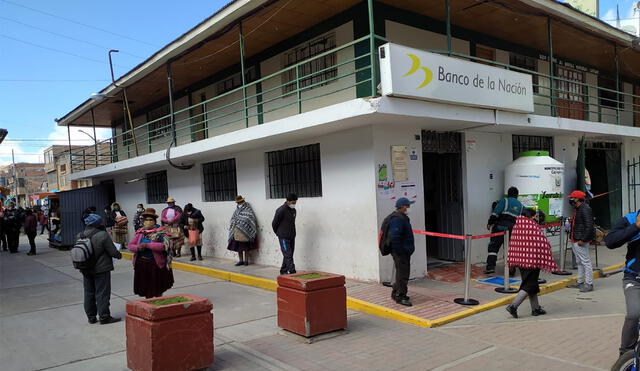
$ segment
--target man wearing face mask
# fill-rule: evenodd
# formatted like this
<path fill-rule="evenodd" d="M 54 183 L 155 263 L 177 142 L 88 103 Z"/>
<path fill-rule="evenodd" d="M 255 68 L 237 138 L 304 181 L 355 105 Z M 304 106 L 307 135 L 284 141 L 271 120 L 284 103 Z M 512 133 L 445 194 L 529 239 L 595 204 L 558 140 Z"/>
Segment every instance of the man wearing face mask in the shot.
<path fill-rule="evenodd" d="M 406 306 L 412 306 L 410 299 L 407 295 L 408 289 L 407 285 L 410 275 L 410 259 L 415 249 L 413 230 L 408 215 L 410 206 L 416 201 L 411 201 L 404 197 L 397 199 L 395 206 L 396 210 L 391 216 L 389 223 L 389 233 L 391 240 L 391 254 L 393 258 L 396 272 L 395 280 L 392 292 L 392 299 L 397 303 Z"/>
<path fill-rule="evenodd" d="M 136 231 L 143 227 L 144 218 L 141 214 L 145 211 L 143 204 L 137 204 L 136 213 L 134 219 L 134 230 Z"/>
<path fill-rule="evenodd" d="M 280 270 L 280 274 L 291 274 L 296 273 L 293 257 L 295 246 L 296 229 L 295 224 L 296 212 L 295 207 L 298 197 L 292 193 L 287 196 L 285 203 L 276 210 L 272 225 L 273 230 L 278 237 L 283 257 L 283 262 Z"/>
<path fill-rule="evenodd" d="M 575 190 L 568 196 L 570 205 L 574 208 L 570 236 L 572 244 L 572 250 L 577 262 L 578 268 L 578 277 L 576 282 L 566 287 L 579 288 L 581 292 L 586 292 L 593 291 L 593 271 L 589 253 L 589 246 L 595 235 L 594 223 L 592 210 L 589 205 L 585 202 L 587 196 L 583 191 Z"/>

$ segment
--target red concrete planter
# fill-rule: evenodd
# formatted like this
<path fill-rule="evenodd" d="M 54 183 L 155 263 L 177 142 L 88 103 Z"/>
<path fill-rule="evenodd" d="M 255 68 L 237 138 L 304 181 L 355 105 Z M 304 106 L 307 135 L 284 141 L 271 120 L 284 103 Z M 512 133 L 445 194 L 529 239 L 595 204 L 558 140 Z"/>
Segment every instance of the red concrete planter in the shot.
<path fill-rule="evenodd" d="M 213 363 L 213 321 L 212 304 L 205 298 L 185 294 L 166 296 L 159 298 L 148 299 L 126 302 L 126 336 L 127 364 L 130 369 L 135 371 L 178 370 L 183 371 L 205 368 Z M 148 303 L 156 300 L 176 298 L 181 297 L 191 301 L 162 305 L 156 305 Z"/>
<path fill-rule="evenodd" d="M 277 302 L 278 306 L 278 323 L 279 327 L 306 337 L 346 328 L 347 323 L 345 276 L 313 271 L 278 276 Z"/>

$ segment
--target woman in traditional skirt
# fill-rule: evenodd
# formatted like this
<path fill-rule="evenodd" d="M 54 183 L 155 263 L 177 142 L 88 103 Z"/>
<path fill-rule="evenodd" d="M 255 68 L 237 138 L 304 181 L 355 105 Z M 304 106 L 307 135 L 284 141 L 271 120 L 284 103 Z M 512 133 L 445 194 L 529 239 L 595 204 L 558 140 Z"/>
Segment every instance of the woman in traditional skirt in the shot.
<path fill-rule="evenodd" d="M 134 253 L 133 261 L 134 271 L 134 293 L 145 298 L 159 297 L 167 290 L 172 287 L 174 280 L 171 265 L 172 256 L 169 245 L 169 236 L 164 228 L 158 225 L 156 211 L 152 208 L 148 208 L 141 214 L 144 218 L 143 227 L 137 231 L 135 235 L 129 244 L 129 250 Z"/>
<path fill-rule="evenodd" d="M 126 248 L 128 237 L 128 219 L 125 213 L 117 202 L 114 202 L 111 206 L 111 219 L 113 220 L 112 235 L 113 242 L 120 244 L 122 248 Z"/>
<path fill-rule="evenodd" d="M 237 266 L 249 264 L 249 251 L 257 248 L 257 220 L 254 212 L 251 207 L 242 196 L 238 195 L 236 198 L 237 207 L 231 219 L 230 226 L 228 250 L 235 251 L 239 253 L 239 262 L 235 264 Z"/>
<path fill-rule="evenodd" d="M 169 242 L 172 253 L 174 257 L 181 257 L 181 250 L 184 243 L 184 231 L 183 233 L 184 226 L 182 223 L 182 217 L 183 211 L 176 203 L 175 198 L 169 197 L 166 202 L 168 206 L 161 212 L 161 219 L 162 225 L 167 231 L 167 233 L 171 235 Z"/>
<path fill-rule="evenodd" d="M 510 267 L 519 267 L 522 281 L 516 297 L 512 303 L 505 308 L 514 318 L 518 318 L 517 310 L 520 304 L 528 297 L 530 302 L 533 316 L 543 315 L 547 312 L 539 305 L 538 298 L 538 294 L 540 291 L 538 279 L 541 269 L 549 272 L 558 271 L 559 269 L 553 258 L 550 244 L 546 236 L 542 233 L 540 226 L 534 218 L 537 216 L 536 211 L 531 209 L 525 209 L 522 216 L 517 217 L 516 222 L 511 235 L 508 254 L 508 263 Z"/>

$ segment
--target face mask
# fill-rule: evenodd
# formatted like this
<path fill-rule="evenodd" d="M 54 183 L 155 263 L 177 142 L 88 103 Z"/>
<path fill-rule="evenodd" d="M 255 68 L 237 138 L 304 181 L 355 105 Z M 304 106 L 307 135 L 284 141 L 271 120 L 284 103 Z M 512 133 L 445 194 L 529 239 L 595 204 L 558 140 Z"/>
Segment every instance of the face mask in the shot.
<path fill-rule="evenodd" d="M 143 223 L 144 228 L 147 229 L 152 229 L 155 225 L 155 221 L 149 221 L 145 220 Z"/>
<path fill-rule="evenodd" d="M 294 204 L 289 204 L 289 206 L 291 209 L 295 209 L 296 205 Z"/>
<path fill-rule="evenodd" d="M 577 204 L 575 200 L 569 200 L 569 204 L 573 207 L 577 206 L 575 205 Z"/>
<path fill-rule="evenodd" d="M 142 212 L 145 210 L 141 208 L 138 208 L 137 210 L 138 212 Z"/>

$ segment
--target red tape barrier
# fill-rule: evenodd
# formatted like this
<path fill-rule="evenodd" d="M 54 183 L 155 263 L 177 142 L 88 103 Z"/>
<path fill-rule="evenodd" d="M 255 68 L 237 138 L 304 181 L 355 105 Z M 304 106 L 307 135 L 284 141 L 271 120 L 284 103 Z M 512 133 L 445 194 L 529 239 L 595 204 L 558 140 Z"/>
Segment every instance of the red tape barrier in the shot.
<path fill-rule="evenodd" d="M 502 232 L 498 232 L 489 234 L 477 235 L 471 236 L 472 240 L 477 239 L 492 238 L 490 237 L 502 236 L 506 234 L 506 231 Z"/>
<path fill-rule="evenodd" d="M 413 230 L 413 233 L 436 237 L 440 237 L 453 239 L 464 240 L 466 239 L 466 236 L 448 234 L 433 232 L 424 231 L 418 230 Z"/>
<path fill-rule="evenodd" d="M 413 233 L 418 234 L 435 237 L 439 237 L 453 239 L 462 240 L 466 240 L 466 236 L 462 235 L 456 235 L 443 233 L 423 231 L 421 230 L 413 230 Z M 471 236 L 472 240 L 489 238 L 494 237 L 506 235 L 506 231 L 502 231 L 504 232 L 499 232 L 487 234 L 475 235 Z M 562 226 L 562 222 L 553 222 L 555 223 L 550 223 L 540 226 L 541 229 L 545 228 L 549 228 L 553 227 Z"/>

